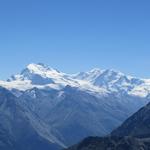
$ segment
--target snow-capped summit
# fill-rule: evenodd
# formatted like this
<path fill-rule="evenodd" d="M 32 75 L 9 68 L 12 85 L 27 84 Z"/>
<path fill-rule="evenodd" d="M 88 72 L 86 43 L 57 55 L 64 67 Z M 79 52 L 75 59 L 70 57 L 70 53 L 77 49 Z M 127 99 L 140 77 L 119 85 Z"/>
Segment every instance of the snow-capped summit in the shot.
<path fill-rule="evenodd" d="M 33 85 L 39 85 L 56 84 L 66 84 L 70 82 L 68 81 L 72 80 L 68 78 L 67 75 L 54 69 L 47 66 L 41 63 L 36 64 L 32 63 L 33 64 L 29 64 L 23 71 L 20 72 L 22 73 L 13 76 L 9 79 L 8 80 L 9 82 L 16 81 L 28 81 Z"/>
<path fill-rule="evenodd" d="M 89 82 L 94 82 L 99 76 L 103 76 L 105 79 L 106 80 L 112 80 L 116 78 L 116 79 L 122 76 L 124 76 L 126 75 L 121 72 L 113 69 L 108 69 L 104 70 L 104 69 L 102 70 L 98 68 L 95 68 L 87 72 L 81 72 L 75 75 L 74 74 L 74 78 L 76 78 L 91 81 Z"/>
<path fill-rule="evenodd" d="M 36 63 L 32 63 L 28 65 L 27 66 L 27 67 L 20 72 L 22 73 L 15 75 L 11 76 L 7 81 L 8 82 L 2 81 L 0 81 L 0 85 L 4 86 L 5 88 L 14 89 L 25 90 L 30 89 L 35 87 L 40 88 L 52 88 L 59 89 L 64 87 L 67 85 L 79 87 L 82 87 L 81 84 L 83 82 L 72 78 L 71 75 L 66 74 L 59 71 L 55 69 L 48 67 L 48 66 L 41 63 L 35 64 Z"/>
<path fill-rule="evenodd" d="M 74 75 L 73 76 L 74 79 L 78 79 L 83 80 L 90 81 L 90 82 L 99 76 L 99 75 L 104 71 L 99 69 L 99 68 L 95 68 L 90 71 L 88 72 L 80 72 Z"/>
<path fill-rule="evenodd" d="M 13 76 L 7 81 L 13 81 L 18 80 L 23 81 L 27 80 L 31 80 L 32 84 L 35 84 L 40 85 L 54 83 L 52 79 L 50 79 L 56 76 L 60 76 L 60 73 L 57 71 L 41 63 L 35 64 L 31 63 L 33 64 L 30 64 L 19 74 Z"/>
<path fill-rule="evenodd" d="M 117 71 L 110 69 L 111 70 L 106 69 L 108 70 L 103 70 L 103 72 L 96 78 L 92 81 L 94 85 L 99 86 L 104 86 L 108 87 L 112 85 L 112 86 L 118 84 L 121 86 L 127 85 L 131 83 L 129 82 L 133 81 L 131 80 L 135 78 L 131 77 L 130 77 L 118 71 Z M 136 79 L 138 80 L 137 77 Z M 136 84 L 138 84 L 137 82 Z M 139 80 L 140 82 L 140 79 Z"/>
<path fill-rule="evenodd" d="M 11 89 L 27 90 L 35 87 L 40 88 L 50 88 L 59 89 L 64 87 L 68 85 L 70 86 L 79 88 L 83 90 L 100 94 L 105 94 L 114 92 L 119 94 L 121 93 L 125 93 L 131 95 L 146 97 L 150 92 L 150 79 L 142 79 L 126 75 L 118 71 L 111 69 L 105 69 L 107 70 L 96 68 L 91 70 L 87 72 L 81 72 L 76 74 L 70 75 L 72 74 L 66 74 L 55 69 L 48 67 L 48 66 L 41 63 L 31 63 L 24 69 L 22 70 L 20 74 L 14 75 L 6 82 L 7 81 L 0 81 L 0 85 L 6 88 Z"/>
<path fill-rule="evenodd" d="M 94 86 L 103 88 L 110 92 L 116 92 L 120 93 L 125 92 L 125 93 L 137 96 L 146 96 L 150 91 L 150 84 L 149 80 L 145 79 L 142 79 L 126 75 L 123 73 L 119 71 L 112 69 L 101 70 L 96 68 L 97 69 L 92 69 L 91 71 L 87 72 L 82 72 L 77 74 L 73 76 L 74 79 L 78 79 L 83 80 L 90 82 Z"/>

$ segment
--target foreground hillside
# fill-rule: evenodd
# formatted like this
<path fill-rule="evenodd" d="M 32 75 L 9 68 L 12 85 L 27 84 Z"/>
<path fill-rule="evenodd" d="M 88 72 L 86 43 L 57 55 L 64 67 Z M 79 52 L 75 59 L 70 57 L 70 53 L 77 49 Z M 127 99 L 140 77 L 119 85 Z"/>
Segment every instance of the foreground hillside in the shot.
<path fill-rule="evenodd" d="M 150 150 L 150 140 L 141 140 L 136 138 L 130 137 L 116 137 L 110 136 L 112 137 L 106 137 L 102 138 L 98 137 L 90 137 L 83 140 L 82 142 L 67 149 L 65 150 Z"/>
<path fill-rule="evenodd" d="M 69 148 L 67 149 L 70 150 L 108 150 L 106 149 L 113 150 L 150 150 L 150 125 L 149 127 L 150 121 L 150 103 L 144 107 L 137 112 L 128 119 L 118 128 L 112 132 L 110 136 L 102 138 L 96 137 L 91 137 L 87 138 L 80 143 L 76 145 Z"/>
<path fill-rule="evenodd" d="M 150 102 L 149 104 L 142 108 L 136 113 L 133 115 L 128 119 L 118 128 L 112 132 L 112 135 L 119 136 L 131 136 L 143 138 L 149 138 L 150 136 Z"/>

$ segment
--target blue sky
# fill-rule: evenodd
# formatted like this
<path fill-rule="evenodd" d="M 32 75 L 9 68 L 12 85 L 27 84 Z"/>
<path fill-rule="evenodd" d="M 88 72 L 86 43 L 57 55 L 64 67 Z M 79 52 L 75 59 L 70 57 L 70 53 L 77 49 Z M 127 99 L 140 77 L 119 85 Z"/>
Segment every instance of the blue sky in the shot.
<path fill-rule="evenodd" d="M 113 68 L 122 71 L 122 72 L 140 77 L 150 77 L 150 8 L 149 10 L 150 0 L 69 0 L 2 0 L 0 3 L 0 72 L 0 79 L 5 79 L 11 75 L 18 72 L 29 63 L 35 62 L 42 62 L 67 73 L 74 73 L 80 71 L 85 71 L 97 67 L 104 69 L 105 68 Z"/>

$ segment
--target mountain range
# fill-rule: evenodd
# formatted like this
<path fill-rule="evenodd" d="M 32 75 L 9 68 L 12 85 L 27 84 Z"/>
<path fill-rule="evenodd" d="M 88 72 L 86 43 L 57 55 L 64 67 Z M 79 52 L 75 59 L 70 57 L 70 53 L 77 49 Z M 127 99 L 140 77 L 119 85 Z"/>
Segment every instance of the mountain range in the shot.
<path fill-rule="evenodd" d="M 97 68 L 87 72 L 82 72 L 74 74 L 66 74 L 41 63 L 36 64 L 30 64 L 17 75 L 13 75 L 6 81 L 0 81 L 0 116 L 1 120 L 0 127 L 0 148 L 6 150 L 12 149 L 17 150 L 23 150 L 42 149 L 41 146 L 45 149 L 51 149 L 55 150 L 65 148 L 78 142 L 84 138 L 90 136 L 105 136 L 111 133 L 116 128 L 119 126 L 129 117 L 150 101 L 150 79 L 142 79 L 126 75 L 120 72 L 111 69 L 103 70 Z"/>
<path fill-rule="evenodd" d="M 100 95 L 105 94 L 117 92 L 122 93 L 126 93 L 130 95 L 135 96 L 145 97 L 149 95 L 150 91 L 150 79 L 142 79 L 126 75 L 118 71 L 111 69 L 102 70 L 97 68 L 93 69 L 90 71 L 86 72 L 82 72 L 74 74 L 69 74 L 63 73 L 55 69 L 48 67 L 48 66 L 41 63 L 37 63 L 39 64 L 29 64 L 26 68 L 22 70 L 20 74 L 14 75 L 13 75 L 6 81 L 0 81 L 0 85 L 9 89 L 14 89 L 25 90 L 30 89 L 34 87 L 43 88 L 51 88 L 60 89 L 65 86 L 68 85 L 75 87 L 91 92 L 96 92 L 100 94 Z"/>

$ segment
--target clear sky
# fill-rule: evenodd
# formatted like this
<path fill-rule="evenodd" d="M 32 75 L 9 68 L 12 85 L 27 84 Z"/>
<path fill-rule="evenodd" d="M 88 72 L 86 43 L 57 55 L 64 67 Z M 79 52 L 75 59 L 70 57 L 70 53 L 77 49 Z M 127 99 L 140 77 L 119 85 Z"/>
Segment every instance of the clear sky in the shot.
<path fill-rule="evenodd" d="M 73 73 L 81 71 L 86 71 L 96 67 L 103 68 L 113 68 L 122 71 L 122 72 L 140 77 L 150 77 L 150 0 L 1 0 L 0 3 L 0 79 L 4 79 L 15 73 L 19 72 L 22 69 L 29 63 L 35 62 L 42 62 L 67 73 Z"/>

